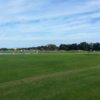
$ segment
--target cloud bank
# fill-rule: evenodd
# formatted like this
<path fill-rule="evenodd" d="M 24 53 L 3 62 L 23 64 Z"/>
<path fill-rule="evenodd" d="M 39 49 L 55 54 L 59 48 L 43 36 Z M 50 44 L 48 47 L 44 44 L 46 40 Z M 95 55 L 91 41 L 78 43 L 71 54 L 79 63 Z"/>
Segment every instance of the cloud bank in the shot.
<path fill-rule="evenodd" d="M 0 0 L 0 47 L 28 47 L 32 46 L 43 45 L 47 44 L 52 43 L 59 45 L 61 43 L 74 43 L 74 42 L 78 43 L 82 41 L 93 42 L 100 42 L 100 0 L 15 0 Z"/>

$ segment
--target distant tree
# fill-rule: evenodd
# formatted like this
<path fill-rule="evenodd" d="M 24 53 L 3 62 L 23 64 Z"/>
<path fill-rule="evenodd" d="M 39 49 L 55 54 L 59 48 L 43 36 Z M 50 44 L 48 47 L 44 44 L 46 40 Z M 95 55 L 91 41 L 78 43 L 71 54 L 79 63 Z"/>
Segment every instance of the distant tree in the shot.
<path fill-rule="evenodd" d="M 5 51 L 9 50 L 6 48 L 1 48 L 0 50 Z"/>
<path fill-rule="evenodd" d="M 90 48 L 90 51 L 93 51 L 93 48 L 94 44 L 92 43 L 89 44 Z"/>
<path fill-rule="evenodd" d="M 59 50 L 68 50 L 69 49 L 68 45 L 64 44 L 62 44 L 59 46 Z"/>
<path fill-rule="evenodd" d="M 100 43 L 94 43 L 93 46 L 93 50 L 95 50 L 99 51 L 100 49 Z"/>
<path fill-rule="evenodd" d="M 75 43 L 70 45 L 70 50 L 78 50 L 78 45 Z"/>
<path fill-rule="evenodd" d="M 90 45 L 88 43 L 84 42 L 83 42 L 78 45 L 78 46 L 80 50 L 84 50 L 89 51 L 90 49 Z"/>
<path fill-rule="evenodd" d="M 54 44 L 49 44 L 46 46 L 48 50 L 57 50 L 59 48 Z"/>

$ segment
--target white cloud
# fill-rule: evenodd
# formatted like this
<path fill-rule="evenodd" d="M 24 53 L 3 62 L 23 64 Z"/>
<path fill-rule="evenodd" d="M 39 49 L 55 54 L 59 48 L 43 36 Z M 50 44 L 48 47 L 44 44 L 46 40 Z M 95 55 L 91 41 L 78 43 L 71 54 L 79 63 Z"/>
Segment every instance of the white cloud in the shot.
<path fill-rule="evenodd" d="M 3 40 L 7 41 L 13 41 L 13 42 L 18 40 L 25 41 L 25 40 L 31 44 L 32 40 L 35 41 L 35 40 L 39 42 L 40 41 L 44 40 L 53 41 L 59 41 L 59 43 L 64 40 L 65 42 L 67 37 L 68 38 L 67 41 L 71 42 L 71 39 L 74 43 L 74 39 L 77 43 L 77 41 L 81 41 L 82 39 L 81 37 L 85 37 L 83 39 L 87 41 L 91 39 L 91 41 L 100 41 L 99 36 L 96 39 L 96 36 L 90 34 L 95 34 L 99 35 L 99 31 L 100 21 L 99 22 L 100 14 L 100 0 L 82 0 L 84 1 L 76 0 L 66 0 L 68 1 L 60 0 L 16 0 L 18 1 L 10 0 L 5 0 L 1 2 L 0 3 L 0 40 L 2 45 L 4 43 Z M 21 42 L 23 43 L 19 46 L 25 45 L 26 42 Z M 70 38 L 73 37 L 75 38 Z M 7 43 L 6 44 L 8 47 Z M 87 35 L 87 39 L 86 37 Z"/>

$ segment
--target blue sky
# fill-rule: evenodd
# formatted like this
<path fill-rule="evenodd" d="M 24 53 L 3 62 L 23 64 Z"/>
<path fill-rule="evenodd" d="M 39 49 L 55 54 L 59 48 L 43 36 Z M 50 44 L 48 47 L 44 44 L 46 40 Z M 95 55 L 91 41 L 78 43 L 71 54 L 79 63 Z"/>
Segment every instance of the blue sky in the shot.
<path fill-rule="evenodd" d="M 16 47 L 29 47 L 41 45 L 52 44 L 52 43 L 58 45 L 62 43 L 78 43 L 83 41 L 90 42 L 100 42 L 100 0 L 0 0 L 0 47 L 5 47 L 9 48 Z"/>

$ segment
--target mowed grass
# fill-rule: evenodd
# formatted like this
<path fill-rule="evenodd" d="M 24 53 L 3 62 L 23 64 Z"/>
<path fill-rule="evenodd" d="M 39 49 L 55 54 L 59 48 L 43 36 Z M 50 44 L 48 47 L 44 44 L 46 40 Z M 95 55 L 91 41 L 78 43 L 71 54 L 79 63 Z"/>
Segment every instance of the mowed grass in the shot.
<path fill-rule="evenodd" d="M 44 54 L 24 55 L 0 55 L 0 100 L 100 100 L 100 54 L 94 54 L 86 53 L 88 54 L 64 53 L 57 53 L 55 54 Z"/>

